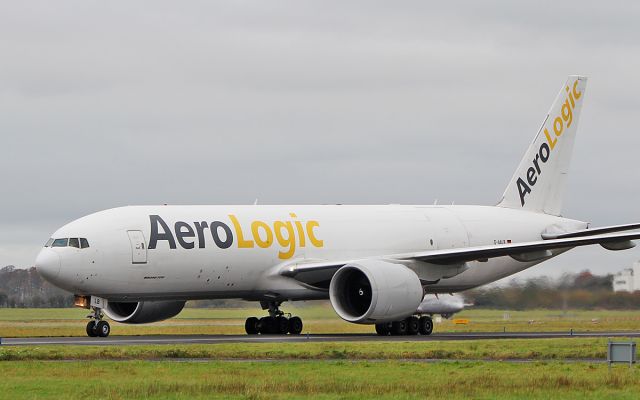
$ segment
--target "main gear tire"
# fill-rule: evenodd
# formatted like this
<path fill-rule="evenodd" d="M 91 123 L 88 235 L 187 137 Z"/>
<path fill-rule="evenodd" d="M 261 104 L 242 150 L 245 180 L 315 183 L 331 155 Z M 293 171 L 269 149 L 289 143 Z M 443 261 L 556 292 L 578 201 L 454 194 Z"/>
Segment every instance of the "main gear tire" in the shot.
<path fill-rule="evenodd" d="M 393 335 L 399 336 L 408 334 L 407 333 L 407 324 L 406 320 L 399 320 L 401 321 L 396 321 L 392 322 L 392 327 L 391 331 Z"/>
<path fill-rule="evenodd" d="M 388 323 L 379 323 L 381 324 L 376 324 L 375 327 L 376 333 L 381 336 L 388 336 L 390 333 L 390 324 Z"/>
<path fill-rule="evenodd" d="M 419 332 L 419 320 L 416 316 L 411 316 L 406 319 L 407 325 L 407 334 L 410 335 L 417 335 Z"/>
<path fill-rule="evenodd" d="M 259 319 L 255 317 L 250 317 L 246 319 L 245 324 L 245 330 L 247 334 L 251 335 L 255 335 L 259 333 Z"/>
<path fill-rule="evenodd" d="M 301 333 L 303 328 L 303 325 L 302 321 L 299 317 L 295 316 L 289 319 L 289 330 L 290 334 L 295 335 L 297 335 Z"/>
<path fill-rule="evenodd" d="M 285 335 L 289 332 L 290 326 L 289 321 L 286 317 L 282 316 L 279 316 L 275 318 L 275 323 L 277 331 L 278 334 Z"/>
<path fill-rule="evenodd" d="M 431 334 L 433 330 L 433 322 L 431 318 L 427 316 L 422 316 L 419 320 L 419 333 L 423 335 L 431 335 Z"/>

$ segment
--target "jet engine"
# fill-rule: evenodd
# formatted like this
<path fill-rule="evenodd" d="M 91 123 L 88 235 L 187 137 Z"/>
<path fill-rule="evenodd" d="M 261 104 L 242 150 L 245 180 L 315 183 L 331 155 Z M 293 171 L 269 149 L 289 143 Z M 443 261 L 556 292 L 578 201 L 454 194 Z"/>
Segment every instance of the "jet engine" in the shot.
<path fill-rule="evenodd" d="M 140 302 L 108 302 L 107 306 L 104 310 L 105 314 L 111 319 L 118 322 L 132 324 L 138 324 L 156 322 L 171 318 L 180 313 L 184 307 L 186 301 L 144 301 Z"/>
<path fill-rule="evenodd" d="M 439 314 L 445 318 L 449 318 L 456 313 L 460 312 L 465 308 L 464 299 L 458 295 L 450 295 L 452 296 L 442 295 L 438 297 L 433 295 L 426 295 L 417 310 L 417 314 Z"/>
<path fill-rule="evenodd" d="M 348 264 L 342 267 L 334 274 L 330 283 L 329 291 L 331 304 L 338 315 L 346 321 L 354 323 L 369 324 L 395 321 L 411 315 L 415 312 L 422 300 L 424 293 L 421 283 L 415 272 L 403 265 L 379 260 L 366 260 L 358 263 Z"/>

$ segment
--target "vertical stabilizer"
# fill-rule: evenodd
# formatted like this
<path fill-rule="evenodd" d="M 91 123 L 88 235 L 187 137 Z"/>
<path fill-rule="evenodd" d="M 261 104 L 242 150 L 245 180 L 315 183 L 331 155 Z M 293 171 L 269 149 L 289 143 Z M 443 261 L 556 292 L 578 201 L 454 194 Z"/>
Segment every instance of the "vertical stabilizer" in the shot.
<path fill-rule="evenodd" d="M 555 215 L 560 215 L 573 146 L 578 125 L 578 121 L 584 98 L 587 78 L 580 76 L 570 76 L 562 87 L 535 138 L 525 154 L 505 191 L 502 199 L 498 206 L 539 212 Z"/>

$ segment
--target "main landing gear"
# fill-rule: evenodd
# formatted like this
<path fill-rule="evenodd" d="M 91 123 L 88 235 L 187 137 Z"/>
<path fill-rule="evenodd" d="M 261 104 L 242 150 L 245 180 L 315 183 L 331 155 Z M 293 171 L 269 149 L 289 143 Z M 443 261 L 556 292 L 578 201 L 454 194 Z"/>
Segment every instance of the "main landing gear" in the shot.
<path fill-rule="evenodd" d="M 282 302 L 268 301 L 270 302 L 261 302 L 262 309 L 268 309 L 269 315 L 261 318 L 253 317 L 246 318 L 245 329 L 246 333 L 250 335 L 261 334 L 276 334 L 285 335 L 289 333 L 293 335 L 297 335 L 301 333 L 303 328 L 302 320 L 298 316 L 286 317 L 284 312 L 278 309 Z"/>
<path fill-rule="evenodd" d="M 104 315 L 101 308 L 96 307 L 92 307 L 92 312 L 86 317 L 91 319 L 87 324 L 86 328 L 86 332 L 89 337 L 108 337 L 110 333 L 110 326 L 108 322 L 103 320 Z"/>
<path fill-rule="evenodd" d="M 375 328 L 378 335 L 383 336 L 394 335 L 392 336 L 409 335 L 430 335 L 433 330 L 433 322 L 430 316 L 411 316 L 403 320 L 386 323 L 376 324 Z"/>

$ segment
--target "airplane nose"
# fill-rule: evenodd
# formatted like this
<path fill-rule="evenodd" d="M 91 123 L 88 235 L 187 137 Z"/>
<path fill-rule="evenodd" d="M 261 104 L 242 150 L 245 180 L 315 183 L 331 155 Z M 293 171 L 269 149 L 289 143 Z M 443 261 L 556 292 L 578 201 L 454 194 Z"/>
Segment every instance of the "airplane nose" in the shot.
<path fill-rule="evenodd" d="M 44 248 L 38 255 L 36 259 L 35 266 L 39 274 L 45 279 L 49 281 L 55 279 L 58 275 L 60 271 L 60 258 L 58 254 L 54 251 L 48 248 Z"/>

